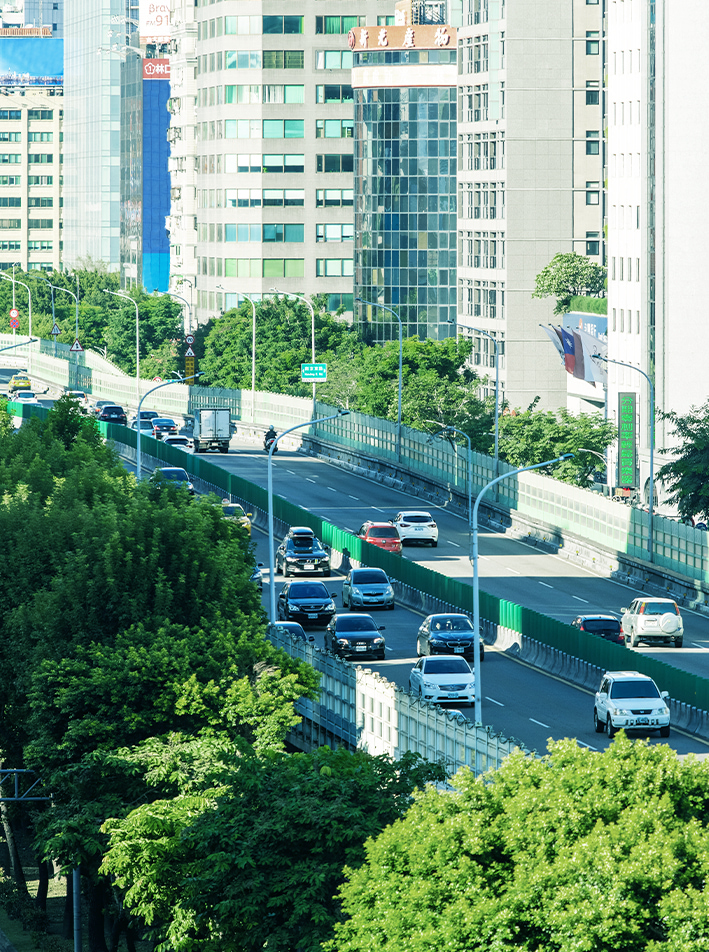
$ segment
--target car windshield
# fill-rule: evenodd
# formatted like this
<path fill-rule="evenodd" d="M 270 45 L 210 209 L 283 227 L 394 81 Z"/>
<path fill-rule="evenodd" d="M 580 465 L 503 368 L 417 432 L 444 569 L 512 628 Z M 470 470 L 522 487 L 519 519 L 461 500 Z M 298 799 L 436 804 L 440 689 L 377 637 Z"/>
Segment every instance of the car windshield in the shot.
<path fill-rule="evenodd" d="M 437 616 L 431 620 L 431 631 L 469 631 L 474 630 L 472 624 L 468 618 L 451 616 Z"/>
<path fill-rule="evenodd" d="M 303 550 L 310 550 L 317 546 L 317 540 L 311 536 L 294 536 L 291 541 L 294 549 Z"/>
<path fill-rule="evenodd" d="M 634 679 L 626 681 L 616 681 L 611 685 L 610 697 L 614 699 L 659 698 L 660 694 L 654 682 L 648 679 Z"/>
<path fill-rule="evenodd" d="M 299 583 L 291 585 L 288 594 L 290 598 L 329 598 L 329 595 L 324 585 L 316 583 Z"/>
<path fill-rule="evenodd" d="M 669 612 L 679 614 L 677 607 L 674 603 L 668 602 L 646 602 L 640 606 L 640 613 L 647 615 L 661 615 Z"/>
<path fill-rule="evenodd" d="M 174 420 L 167 418 L 154 418 L 152 421 L 153 426 L 164 426 L 162 425 L 171 426 L 175 426 Z"/>
<path fill-rule="evenodd" d="M 368 534 L 370 538 L 378 538 L 382 539 L 393 538 L 398 538 L 398 533 L 395 527 L 371 527 Z"/>
<path fill-rule="evenodd" d="M 167 438 L 167 442 L 169 442 L 169 445 L 179 446 L 188 445 L 189 440 L 185 437 L 173 437 L 171 438 Z"/>
<path fill-rule="evenodd" d="M 185 469 L 173 468 L 163 469 L 158 471 L 164 479 L 175 481 L 188 481 L 188 477 Z"/>
<path fill-rule="evenodd" d="M 430 514 L 422 513 L 401 513 L 401 520 L 410 523 L 428 523 L 433 521 L 433 520 Z"/>
<path fill-rule="evenodd" d="M 21 394 L 18 395 L 18 399 L 23 400 L 34 399 L 36 394 L 28 389 Z"/>
<path fill-rule="evenodd" d="M 583 620 L 583 626 L 586 631 L 591 632 L 609 631 L 616 632 L 620 632 L 621 628 L 619 620 L 614 619 L 587 618 Z"/>
<path fill-rule="evenodd" d="M 338 632 L 347 631 L 377 631 L 378 627 L 371 618 L 354 615 L 345 615 L 337 618 L 336 623 L 336 628 Z"/>
<path fill-rule="evenodd" d="M 467 662 L 461 658 L 427 658 L 425 663 L 424 674 L 471 674 L 471 669 Z"/>
<path fill-rule="evenodd" d="M 123 414 L 123 410 L 120 406 L 112 405 L 104 406 L 102 412 L 106 413 L 115 414 Z"/>
<path fill-rule="evenodd" d="M 388 578 L 384 572 L 380 570 L 358 570 L 351 573 L 351 580 L 352 584 L 363 585 L 367 585 L 378 584 L 383 585 L 388 584 Z"/>

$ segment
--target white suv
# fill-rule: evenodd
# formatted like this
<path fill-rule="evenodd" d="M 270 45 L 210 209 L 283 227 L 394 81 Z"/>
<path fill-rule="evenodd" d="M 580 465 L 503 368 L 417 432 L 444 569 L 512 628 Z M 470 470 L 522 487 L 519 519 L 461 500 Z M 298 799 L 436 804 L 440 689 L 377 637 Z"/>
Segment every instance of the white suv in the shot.
<path fill-rule="evenodd" d="M 628 608 L 622 608 L 621 624 L 626 644 L 635 648 L 639 642 L 673 644 L 677 648 L 683 647 L 683 621 L 677 605 L 673 600 L 665 598 L 639 597 L 634 600 Z"/>
<path fill-rule="evenodd" d="M 660 692 L 651 678 L 636 671 L 608 671 L 603 676 L 599 690 L 595 693 L 594 714 L 594 729 L 599 734 L 605 730 L 610 738 L 620 729 L 659 730 L 661 737 L 668 737 L 670 733 L 669 692 Z"/>

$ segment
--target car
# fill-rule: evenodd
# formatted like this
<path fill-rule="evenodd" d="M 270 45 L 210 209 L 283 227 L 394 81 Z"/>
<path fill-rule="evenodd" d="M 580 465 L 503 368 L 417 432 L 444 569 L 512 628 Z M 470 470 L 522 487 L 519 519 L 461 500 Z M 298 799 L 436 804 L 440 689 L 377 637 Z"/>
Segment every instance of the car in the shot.
<path fill-rule="evenodd" d="M 577 616 L 571 623 L 572 626 L 580 630 L 603 638 L 606 640 L 620 644 L 625 646 L 625 638 L 621 626 L 620 621 L 612 615 L 608 614 L 588 614 Z"/>
<path fill-rule="evenodd" d="M 395 609 L 395 601 L 394 590 L 388 577 L 382 569 L 361 567 L 351 569 L 346 576 L 343 583 L 342 600 L 343 608 L 348 608 L 353 611 L 360 609 L 380 607 L 390 610 Z"/>
<path fill-rule="evenodd" d="M 232 502 L 228 499 L 222 499 L 222 506 L 224 517 L 231 521 L 235 522 L 246 530 L 249 535 L 251 535 L 252 523 L 251 524 L 252 513 L 246 513 L 244 509 L 240 504 Z"/>
<path fill-rule="evenodd" d="M 260 592 L 263 592 L 263 563 L 259 561 L 255 566 L 252 572 L 249 580 L 255 584 Z"/>
<path fill-rule="evenodd" d="M 31 379 L 27 373 L 16 373 L 10 379 L 8 385 L 8 392 L 11 393 L 21 390 L 32 389 Z"/>
<path fill-rule="evenodd" d="M 22 390 L 15 393 L 12 399 L 14 403 L 23 404 L 39 405 L 39 401 L 34 391 L 30 390 Z"/>
<path fill-rule="evenodd" d="M 274 632 L 284 633 L 289 633 L 295 638 L 307 643 L 312 643 L 316 640 L 313 635 L 308 635 L 299 623 L 291 621 L 281 621 L 267 625 L 266 632 L 267 639 Z"/>
<path fill-rule="evenodd" d="M 393 521 L 399 533 L 403 545 L 412 542 L 427 543 L 434 547 L 438 545 L 438 527 L 431 514 L 426 511 L 408 510 L 397 513 Z"/>
<path fill-rule="evenodd" d="M 402 542 L 397 528 L 390 522 L 376 522 L 371 520 L 364 523 L 357 532 L 357 536 L 364 541 L 368 542 L 395 554 L 401 554 L 402 550 Z"/>
<path fill-rule="evenodd" d="M 192 497 L 195 495 L 196 491 L 187 473 L 183 468 L 177 467 L 158 467 L 151 476 L 149 481 L 154 485 L 159 486 L 165 482 L 173 483 L 184 486 Z"/>
<path fill-rule="evenodd" d="M 153 427 L 152 426 L 152 422 L 148 420 L 141 419 L 140 421 L 134 420 L 131 424 L 131 429 L 137 431 L 140 426 L 141 437 L 143 434 L 152 436 Z"/>
<path fill-rule="evenodd" d="M 285 578 L 297 573 L 321 573 L 325 577 L 329 577 L 331 573 L 331 565 L 329 548 L 325 548 L 316 537 L 312 529 L 308 527 L 297 526 L 290 529 L 277 549 L 275 560 L 275 570 L 282 573 Z"/>
<path fill-rule="evenodd" d="M 127 425 L 127 417 L 125 411 L 120 405 L 111 404 L 103 407 L 100 414 L 98 416 L 98 420 L 102 422 L 108 422 L 123 425 Z"/>
<path fill-rule="evenodd" d="M 457 706 L 464 702 L 472 706 L 475 702 L 475 684 L 474 673 L 466 659 L 457 655 L 440 655 L 420 658 L 409 675 L 409 692 L 424 700 L 434 703 L 443 703 L 454 702 Z"/>
<path fill-rule="evenodd" d="M 599 690 L 595 694 L 593 719 L 595 731 L 600 734 L 605 730 L 610 738 L 620 729 L 659 730 L 661 737 L 670 737 L 670 713 L 668 692 L 660 692 L 652 678 L 637 671 L 606 671 L 602 678 Z"/>
<path fill-rule="evenodd" d="M 291 620 L 300 622 L 304 626 L 326 626 L 336 612 L 335 599 L 335 593 L 329 593 L 323 582 L 313 581 L 301 581 L 289 580 L 284 585 L 279 594 L 277 602 L 277 617 L 281 620 Z"/>
<path fill-rule="evenodd" d="M 174 420 L 170 418 L 155 417 L 152 420 L 153 437 L 157 439 L 161 439 L 166 435 L 176 435 L 178 431 L 178 428 Z"/>
<path fill-rule="evenodd" d="M 89 399 L 86 393 L 80 390 L 66 390 L 64 395 L 67 396 L 76 401 L 83 410 L 88 410 L 89 406 Z M 107 403 L 107 405 L 113 405 L 112 401 Z"/>
<path fill-rule="evenodd" d="M 98 416 L 102 411 L 105 406 L 110 406 L 114 405 L 114 401 L 110 400 L 97 400 L 93 408 L 94 413 Z"/>
<path fill-rule="evenodd" d="M 417 631 L 416 649 L 418 657 L 436 655 L 461 655 L 468 659 L 474 659 L 474 627 L 470 619 L 466 614 L 458 613 L 436 613 L 426 617 Z M 480 637 L 480 660 L 484 661 L 484 643 Z"/>
<path fill-rule="evenodd" d="M 386 647 L 384 638 L 380 633 L 384 630 L 384 626 L 379 626 L 369 614 L 344 613 L 335 615 L 328 624 L 324 636 L 324 645 L 326 650 L 341 658 L 370 656 L 384 660 Z"/>
<path fill-rule="evenodd" d="M 677 648 L 683 647 L 683 620 L 676 602 L 672 599 L 644 596 L 633 600 L 629 607 L 621 609 L 622 615 L 621 624 L 626 644 L 633 648 L 641 642 L 649 643 L 673 644 Z"/>
<path fill-rule="evenodd" d="M 160 417 L 159 411 L 151 410 L 140 410 L 136 415 L 136 421 L 139 417 L 142 420 L 152 421 L 155 419 Z"/>
<path fill-rule="evenodd" d="M 162 442 L 166 445 L 174 446 L 179 449 L 187 451 L 193 449 L 193 442 L 188 437 L 179 435 L 169 436 L 170 435 L 163 437 Z M 146 422 L 148 426 L 151 426 L 150 421 L 141 421 L 141 425 Z"/>

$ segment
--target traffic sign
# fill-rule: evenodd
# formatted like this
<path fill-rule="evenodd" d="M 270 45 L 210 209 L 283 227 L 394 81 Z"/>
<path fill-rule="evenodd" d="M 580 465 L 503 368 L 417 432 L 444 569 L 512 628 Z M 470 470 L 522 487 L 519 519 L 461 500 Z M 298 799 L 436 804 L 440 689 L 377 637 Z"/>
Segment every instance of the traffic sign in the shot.
<path fill-rule="evenodd" d="M 70 348 L 70 352 L 83 352 L 84 349 L 77 338 L 71 346 Z"/>
<path fill-rule="evenodd" d="M 194 358 L 195 354 L 191 346 L 188 346 L 188 347 L 185 353 L 185 357 L 190 357 Z"/>
<path fill-rule="evenodd" d="M 153 382 L 159 383 L 162 382 L 162 378 L 160 376 L 156 376 L 153 378 Z"/>
<path fill-rule="evenodd" d="M 301 363 L 301 381 L 327 381 L 327 363 Z"/>
<path fill-rule="evenodd" d="M 186 343 L 191 346 L 195 341 L 195 337 L 192 335 L 187 335 L 185 338 Z"/>
<path fill-rule="evenodd" d="M 50 333 L 53 336 L 58 336 L 62 333 L 60 329 L 56 323 L 54 323 L 53 327 Z"/>
<path fill-rule="evenodd" d="M 12 318 L 10 321 L 10 326 L 14 329 L 20 328 L 19 327 L 19 322 L 16 318 Z"/>
<path fill-rule="evenodd" d="M 19 318 L 19 311 L 18 309 L 14 307 L 10 309 L 9 315 L 11 319 L 15 319 Z"/>

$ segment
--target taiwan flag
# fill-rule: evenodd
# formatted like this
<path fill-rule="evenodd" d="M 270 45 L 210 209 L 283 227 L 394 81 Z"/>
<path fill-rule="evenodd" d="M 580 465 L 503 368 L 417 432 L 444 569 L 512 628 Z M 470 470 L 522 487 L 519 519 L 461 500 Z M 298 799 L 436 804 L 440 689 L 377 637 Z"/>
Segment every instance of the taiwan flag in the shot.
<path fill-rule="evenodd" d="M 575 355 L 575 343 L 573 334 L 562 327 L 561 332 L 564 354 L 565 368 L 568 373 L 574 374 L 576 360 Z"/>

